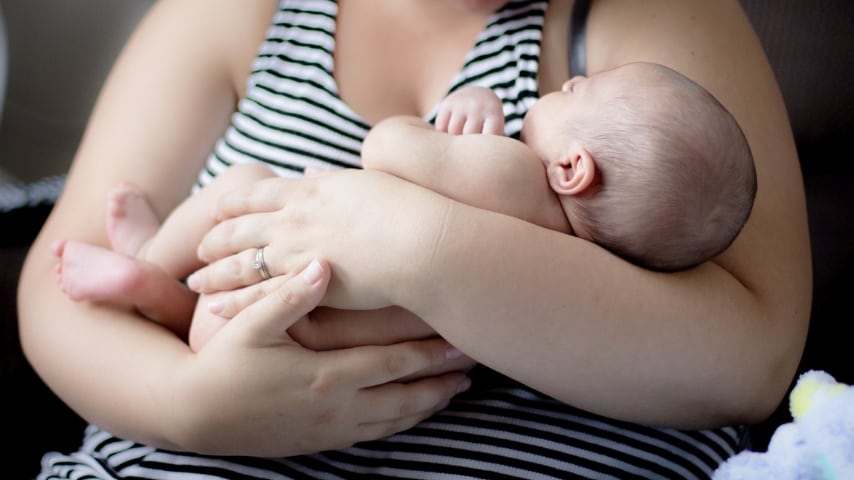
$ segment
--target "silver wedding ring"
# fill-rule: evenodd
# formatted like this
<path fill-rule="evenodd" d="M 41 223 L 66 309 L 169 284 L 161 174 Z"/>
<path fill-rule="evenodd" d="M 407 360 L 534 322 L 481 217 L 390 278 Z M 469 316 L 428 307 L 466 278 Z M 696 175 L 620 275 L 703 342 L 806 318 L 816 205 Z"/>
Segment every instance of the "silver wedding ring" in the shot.
<path fill-rule="evenodd" d="M 256 249 L 255 259 L 252 265 L 253 268 L 259 271 L 261 276 L 263 280 L 267 280 L 271 278 L 265 262 L 264 256 L 263 247 Z"/>

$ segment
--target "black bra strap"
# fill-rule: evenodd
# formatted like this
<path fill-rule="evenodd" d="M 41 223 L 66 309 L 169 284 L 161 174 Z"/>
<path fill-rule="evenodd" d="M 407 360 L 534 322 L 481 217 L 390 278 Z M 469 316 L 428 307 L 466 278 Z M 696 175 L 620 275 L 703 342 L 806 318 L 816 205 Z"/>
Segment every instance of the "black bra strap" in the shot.
<path fill-rule="evenodd" d="M 572 76 L 581 75 L 586 75 L 587 68 L 585 35 L 587 19 L 592 0 L 575 0 L 572 13 L 569 39 L 569 57 L 570 73 Z"/>

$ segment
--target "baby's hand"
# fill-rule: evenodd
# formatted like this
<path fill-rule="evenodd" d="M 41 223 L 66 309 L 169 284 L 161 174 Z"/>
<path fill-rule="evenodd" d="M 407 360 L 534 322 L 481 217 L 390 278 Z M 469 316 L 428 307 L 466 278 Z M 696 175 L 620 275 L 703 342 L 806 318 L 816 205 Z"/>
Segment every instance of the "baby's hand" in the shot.
<path fill-rule="evenodd" d="M 456 135 L 465 134 L 481 134 L 504 135 L 504 118 L 502 105 L 500 99 L 489 88 L 474 86 L 468 86 L 451 93 L 440 106 L 436 121 L 436 130 Z"/>

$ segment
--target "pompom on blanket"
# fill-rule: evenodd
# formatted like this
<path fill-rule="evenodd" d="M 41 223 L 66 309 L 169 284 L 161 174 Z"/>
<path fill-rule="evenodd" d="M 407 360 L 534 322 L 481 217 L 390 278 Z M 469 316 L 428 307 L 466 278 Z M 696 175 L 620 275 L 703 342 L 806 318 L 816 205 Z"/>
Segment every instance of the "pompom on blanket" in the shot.
<path fill-rule="evenodd" d="M 801 374 L 789 398 L 789 406 L 793 421 L 779 426 L 772 436 L 766 452 L 744 451 L 732 457 L 715 471 L 713 480 L 854 480 L 854 386 L 839 383 L 831 375 L 822 371 L 812 370 Z"/>

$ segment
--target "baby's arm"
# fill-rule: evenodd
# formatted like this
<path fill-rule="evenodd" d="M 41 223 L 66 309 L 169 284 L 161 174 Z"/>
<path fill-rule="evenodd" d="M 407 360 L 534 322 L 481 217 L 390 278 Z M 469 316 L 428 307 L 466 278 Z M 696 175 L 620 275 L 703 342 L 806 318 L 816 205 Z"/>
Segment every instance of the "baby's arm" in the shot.
<path fill-rule="evenodd" d="M 523 143 L 503 136 L 474 134 L 453 135 L 436 130 L 430 125 L 417 117 L 399 116 L 384 120 L 374 127 L 364 142 L 362 156 L 364 167 L 389 173 L 467 204 L 517 217 L 555 230 L 568 231 L 567 221 L 558 201 L 548 185 L 543 165 Z"/>
<path fill-rule="evenodd" d="M 471 86 L 460 89 L 449 95 L 439 107 L 435 127 L 417 117 L 405 116 L 391 118 L 377 124 L 365 139 L 362 154 L 365 167 L 386 172 L 460 200 L 474 183 L 485 185 L 492 183 L 490 178 L 473 175 L 476 169 L 472 166 L 477 160 L 469 159 L 479 146 L 488 147 L 498 144 L 501 140 L 479 136 L 457 137 L 458 135 L 489 133 L 503 136 L 504 122 L 501 103 L 497 96 L 488 88 Z M 506 163 L 495 157 L 494 162 L 502 165 Z M 511 157 L 512 145 L 506 156 Z M 479 182 L 473 182 L 471 178 L 478 178 Z"/>

